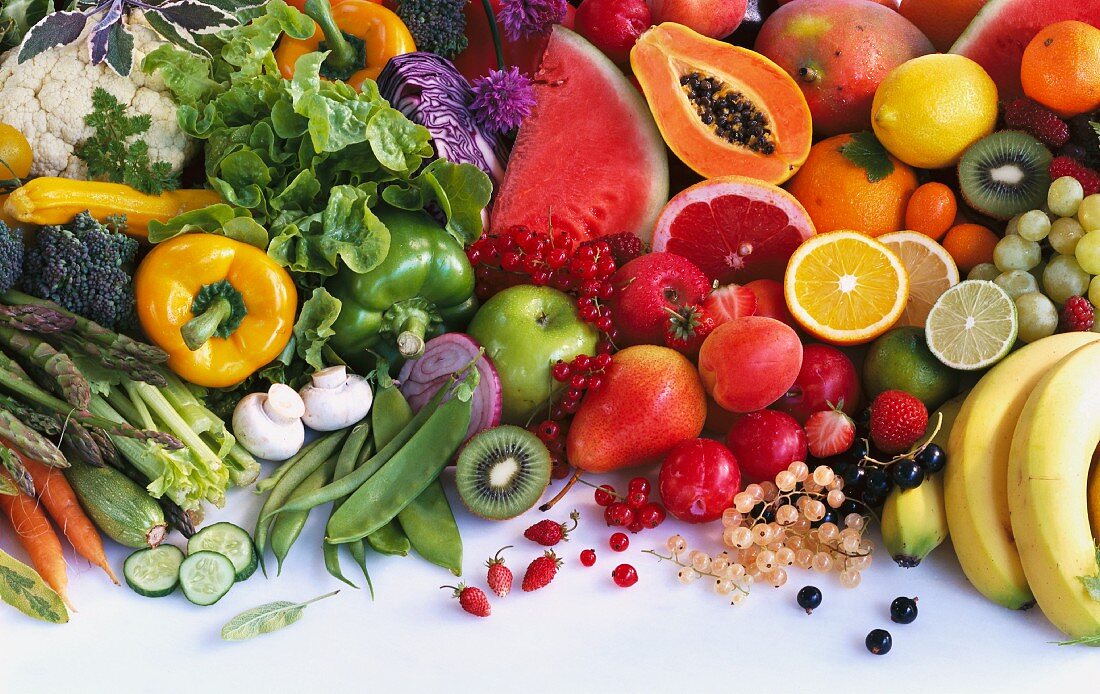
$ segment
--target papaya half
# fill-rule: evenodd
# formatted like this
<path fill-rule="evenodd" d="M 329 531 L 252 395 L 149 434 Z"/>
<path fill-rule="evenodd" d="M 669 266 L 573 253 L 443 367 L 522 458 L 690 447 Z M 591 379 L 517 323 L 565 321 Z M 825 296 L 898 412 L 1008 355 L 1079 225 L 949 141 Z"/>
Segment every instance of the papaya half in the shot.
<path fill-rule="evenodd" d="M 805 97 L 794 80 L 779 66 L 754 51 L 709 38 L 677 23 L 662 23 L 643 33 L 630 53 L 631 66 L 666 144 L 687 166 L 706 178 L 741 175 L 779 184 L 792 177 L 809 155 L 812 137 L 811 115 Z"/>

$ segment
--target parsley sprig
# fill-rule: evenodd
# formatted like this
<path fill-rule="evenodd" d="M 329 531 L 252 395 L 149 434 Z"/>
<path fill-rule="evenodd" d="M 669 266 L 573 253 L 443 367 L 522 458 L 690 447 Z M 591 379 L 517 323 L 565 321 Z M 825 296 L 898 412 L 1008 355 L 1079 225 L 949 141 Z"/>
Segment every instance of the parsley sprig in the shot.
<path fill-rule="evenodd" d="M 126 107 L 104 88 L 96 88 L 92 96 L 93 111 L 85 116 L 84 123 L 95 130 L 77 149 L 75 154 L 87 164 L 89 178 L 126 184 L 143 193 L 156 195 L 179 187 L 178 176 L 172 172 L 171 165 L 162 161 L 150 162 L 148 143 L 142 139 L 128 140 L 149 130 L 152 118 L 147 114 L 136 116 L 126 116 Z"/>

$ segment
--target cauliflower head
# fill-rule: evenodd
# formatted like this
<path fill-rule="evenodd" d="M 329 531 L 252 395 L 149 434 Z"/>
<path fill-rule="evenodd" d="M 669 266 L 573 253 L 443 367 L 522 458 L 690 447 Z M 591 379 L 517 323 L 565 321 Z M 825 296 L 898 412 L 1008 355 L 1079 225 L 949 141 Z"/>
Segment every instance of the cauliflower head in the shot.
<path fill-rule="evenodd" d="M 75 148 L 93 133 L 83 120 L 92 109 L 92 93 L 101 86 L 128 108 L 128 116 L 147 114 L 151 117 L 150 129 L 138 137 L 148 142 L 150 161 L 165 161 L 179 172 L 195 151 L 195 143 L 180 128 L 177 121 L 177 106 L 160 75 L 144 73 L 140 68 L 145 56 L 166 42 L 150 28 L 140 11 L 129 15 L 128 25 L 134 37 L 134 67 L 129 76 L 118 76 L 105 64 L 91 66 L 87 37 L 96 22 L 90 20 L 81 39 L 71 44 L 47 50 L 22 64 L 18 63 L 17 50 L 10 51 L 0 64 L 0 121 L 19 129 L 30 143 L 33 151 L 32 176 L 58 176 L 81 179 L 86 178 L 86 166 L 75 154 Z"/>

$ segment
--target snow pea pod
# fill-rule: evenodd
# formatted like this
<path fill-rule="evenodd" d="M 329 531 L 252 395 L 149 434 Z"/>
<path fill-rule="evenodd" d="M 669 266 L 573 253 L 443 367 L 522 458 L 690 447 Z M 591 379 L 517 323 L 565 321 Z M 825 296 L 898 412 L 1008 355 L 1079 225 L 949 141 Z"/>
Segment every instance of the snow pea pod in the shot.
<path fill-rule="evenodd" d="M 276 469 L 269 475 L 255 484 L 254 492 L 258 494 L 269 491 L 274 488 L 284 475 L 315 447 L 324 439 L 318 438 L 303 446 L 295 455 L 280 463 Z"/>
<path fill-rule="evenodd" d="M 379 390 L 375 398 L 382 401 L 383 407 L 372 408 L 372 424 L 374 428 L 376 445 L 381 448 L 388 444 L 413 419 L 414 414 L 407 400 L 389 376 L 382 364 L 378 372 L 378 382 Z M 412 544 L 396 520 L 392 520 L 367 538 L 372 548 L 381 554 L 407 556 Z"/>
<path fill-rule="evenodd" d="M 392 520 L 365 537 L 372 549 L 382 554 L 393 556 L 407 556 L 411 549 L 411 543 L 396 520 Z"/>
<path fill-rule="evenodd" d="M 366 550 L 364 541 L 360 540 L 355 542 L 346 543 L 350 553 L 357 564 L 361 568 L 373 601 L 374 595 L 374 591 L 372 582 L 366 566 Z M 334 547 L 339 547 L 339 545 L 331 545 Z M 327 547 L 329 543 L 324 543 Z"/>
<path fill-rule="evenodd" d="M 285 497 L 280 501 L 280 505 L 267 512 L 266 517 L 280 512 L 305 510 L 343 498 L 356 491 L 376 472 L 398 453 L 432 416 L 439 408 L 439 404 L 448 389 L 444 388 L 419 412 L 412 419 L 392 440 L 354 471 L 342 478 L 331 483 L 312 493 L 288 502 Z"/>
<path fill-rule="evenodd" d="M 339 479 L 354 470 L 363 449 L 367 446 L 371 428 L 370 423 L 364 422 L 353 427 L 340 452 L 333 473 L 333 479 Z M 324 562 L 327 570 L 332 576 L 354 588 L 359 588 L 342 574 L 339 556 L 339 546 L 322 543 L 322 550 Z M 343 500 L 336 500 L 333 506 L 333 513 L 339 506 Z"/>
<path fill-rule="evenodd" d="M 443 487 L 442 481 L 437 478 L 403 509 L 398 514 L 398 519 L 413 548 L 422 557 L 428 561 L 449 570 L 456 576 L 460 576 L 462 572 L 462 542 L 458 527 Z"/>
<path fill-rule="evenodd" d="M 471 405 L 472 387 L 464 389 L 461 384 L 455 391 L 455 397 L 443 404 L 398 453 L 360 487 L 331 518 L 328 524 L 326 542 L 341 543 L 367 536 L 379 529 L 391 520 L 437 478 L 463 440 L 471 418 Z M 476 369 L 471 369 L 467 379 L 476 385 Z"/>
<path fill-rule="evenodd" d="M 272 549 L 277 561 L 277 575 L 281 575 L 281 568 L 285 558 L 300 535 L 308 519 L 310 511 L 303 511 L 280 514 L 275 520 L 272 527 L 270 540 Z M 331 478 L 336 462 L 336 458 L 331 458 L 307 477 L 294 492 L 294 496 L 302 495 L 321 487 Z"/>

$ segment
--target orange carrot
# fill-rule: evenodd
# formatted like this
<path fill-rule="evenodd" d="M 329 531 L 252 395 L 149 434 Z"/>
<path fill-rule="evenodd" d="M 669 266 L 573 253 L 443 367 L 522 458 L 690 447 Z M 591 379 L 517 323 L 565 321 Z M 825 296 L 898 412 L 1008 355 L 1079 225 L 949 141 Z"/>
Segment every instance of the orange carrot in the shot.
<path fill-rule="evenodd" d="M 69 604 L 65 592 L 67 584 L 67 570 L 60 542 L 49 521 L 35 499 L 20 493 L 14 496 L 0 495 L 0 507 L 9 519 L 21 544 L 27 552 L 35 569 L 50 586 Z"/>
<path fill-rule="evenodd" d="M 19 454 L 25 468 L 31 476 L 36 490 L 43 504 L 55 523 L 76 551 L 94 565 L 102 568 L 116 585 L 119 583 L 108 562 L 99 532 L 82 508 L 72 488 L 60 470 Z"/>

